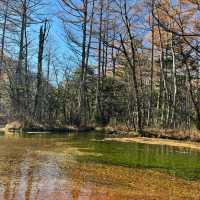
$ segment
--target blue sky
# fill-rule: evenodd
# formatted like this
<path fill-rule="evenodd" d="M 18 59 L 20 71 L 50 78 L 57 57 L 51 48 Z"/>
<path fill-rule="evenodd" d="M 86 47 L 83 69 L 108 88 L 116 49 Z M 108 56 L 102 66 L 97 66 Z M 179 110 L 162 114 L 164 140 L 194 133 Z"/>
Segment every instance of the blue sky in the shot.
<path fill-rule="evenodd" d="M 50 20 L 50 31 L 48 37 L 48 43 L 46 43 L 46 47 L 47 49 L 50 45 L 51 46 L 53 53 L 53 60 L 59 63 L 62 62 L 63 65 L 70 65 L 69 59 L 65 57 L 69 57 L 71 54 L 64 36 L 63 27 L 61 23 L 59 18 L 57 16 L 58 13 L 62 11 L 62 9 L 59 4 L 57 0 L 51 0 L 49 4 L 42 8 L 39 12 L 43 15 L 39 18 L 43 18 L 42 19 L 46 17 Z M 32 40 L 32 46 L 34 54 L 30 56 L 30 62 L 32 67 L 31 67 L 33 71 L 36 71 L 37 61 L 38 38 L 41 23 L 36 25 L 33 25 L 30 30 Z M 57 69 L 58 71 L 59 80 L 62 80 L 63 76 L 63 70 L 61 69 Z M 46 70 L 47 62 L 44 60 L 43 66 L 44 70 L 44 73 Z M 61 66 L 56 64 L 53 66 L 59 67 Z M 56 78 L 52 77 L 52 80 Z M 54 67 L 52 66 L 51 66 L 52 69 Z M 45 54 L 43 55 L 46 55 L 46 51 Z"/>

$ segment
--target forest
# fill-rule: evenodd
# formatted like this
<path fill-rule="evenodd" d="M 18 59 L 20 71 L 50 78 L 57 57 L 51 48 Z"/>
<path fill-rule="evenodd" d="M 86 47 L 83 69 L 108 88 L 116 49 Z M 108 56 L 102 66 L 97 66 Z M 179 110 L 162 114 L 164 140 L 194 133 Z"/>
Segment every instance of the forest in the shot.
<path fill-rule="evenodd" d="M 180 130 L 200 129 L 200 69 L 199 65 L 200 43 L 200 15 L 200 1 L 195 0 L 57 0 L 53 1 L 43 0 L 0 0 L 0 36 L 1 42 L 0 49 L 0 118 L 1 124 L 18 120 L 27 126 L 49 126 L 62 127 L 66 126 L 89 127 L 121 126 L 127 129 L 142 132 L 149 128 Z"/>

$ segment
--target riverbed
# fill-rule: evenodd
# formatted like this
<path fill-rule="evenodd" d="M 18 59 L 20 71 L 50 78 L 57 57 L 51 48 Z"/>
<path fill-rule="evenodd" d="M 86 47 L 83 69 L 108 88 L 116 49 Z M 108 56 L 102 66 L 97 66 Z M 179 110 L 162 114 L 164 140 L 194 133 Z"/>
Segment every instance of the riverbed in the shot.
<path fill-rule="evenodd" d="M 191 199 L 200 200 L 200 152 L 193 149 L 161 145 L 144 144 L 136 142 L 126 143 L 118 141 L 105 141 L 103 134 L 96 133 L 66 134 L 37 133 L 33 134 L 27 133 L 20 134 L 13 133 L 9 134 L 2 134 L 0 137 L 0 199 L 3 200 L 101 200 L 133 200 L 182 199 L 187 200 Z"/>

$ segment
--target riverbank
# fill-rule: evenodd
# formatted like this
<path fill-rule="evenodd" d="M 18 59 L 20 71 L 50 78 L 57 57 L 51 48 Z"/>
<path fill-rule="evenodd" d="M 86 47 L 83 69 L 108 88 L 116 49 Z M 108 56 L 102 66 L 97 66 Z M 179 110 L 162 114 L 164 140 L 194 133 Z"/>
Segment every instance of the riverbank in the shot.
<path fill-rule="evenodd" d="M 56 125 L 58 126 L 53 126 L 36 124 L 28 126 L 18 121 L 13 121 L 15 122 L 8 123 L 5 127 L 0 129 L 0 132 L 24 132 L 31 133 L 46 132 L 51 133 L 49 132 L 55 133 L 82 132 L 87 132 L 91 131 L 100 132 L 106 135 L 106 140 L 118 141 L 123 142 L 135 142 L 156 145 L 165 145 L 184 148 L 189 148 L 197 150 L 200 150 L 200 131 L 196 130 L 189 130 L 181 131 L 183 130 L 163 129 L 145 129 L 142 135 L 132 130 L 128 130 L 125 126 L 111 127 L 113 126 L 99 127 L 92 126 L 88 127 L 67 126 L 69 125 L 62 126 Z"/>
<path fill-rule="evenodd" d="M 200 131 L 196 130 L 197 129 L 187 130 L 183 130 L 163 129 L 145 129 L 142 135 L 134 131 L 130 130 L 118 129 L 114 129 L 110 127 L 106 127 L 108 128 L 105 128 L 106 138 L 105 140 L 117 141 L 124 142 L 134 142 L 147 144 L 158 145 L 165 145 L 184 148 L 189 148 L 197 150 L 200 150 Z"/>
<path fill-rule="evenodd" d="M 183 130 L 179 129 L 168 129 L 150 128 L 146 128 L 141 132 L 143 133 L 139 133 L 135 131 L 122 126 L 123 127 L 118 126 L 116 127 L 108 126 L 101 129 L 98 128 L 97 130 L 105 132 L 108 136 L 109 137 L 132 137 L 141 136 L 149 138 L 158 138 L 174 140 L 183 141 L 200 142 L 200 130 L 194 129 Z"/>
<path fill-rule="evenodd" d="M 117 138 L 107 138 L 103 139 L 106 141 L 110 141 L 127 142 L 135 142 L 144 144 L 157 145 L 163 145 L 177 147 L 184 148 L 188 148 L 200 151 L 200 143 L 195 142 L 183 141 L 174 140 L 164 139 L 156 138 L 138 137 L 130 138 L 122 137 L 124 138 L 119 138 L 115 137 Z"/>
<path fill-rule="evenodd" d="M 0 127 L 0 132 L 32 132 L 36 133 L 39 132 L 54 132 L 59 133 L 76 132 L 86 132 L 91 131 L 96 129 L 93 126 L 81 127 L 69 125 L 53 124 L 48 124 L 30 123 L 26 123 L 18 121 L 14 121 L 5 125 L 5 127 L 1 128 Z"/>

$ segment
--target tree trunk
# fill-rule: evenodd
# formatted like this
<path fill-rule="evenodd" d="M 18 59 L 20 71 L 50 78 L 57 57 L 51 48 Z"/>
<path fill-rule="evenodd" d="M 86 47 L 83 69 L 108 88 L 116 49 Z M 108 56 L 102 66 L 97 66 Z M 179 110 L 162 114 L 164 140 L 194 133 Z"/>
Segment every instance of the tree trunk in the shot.
<path fill-rule="evenodd" d="M 9 0 L 7 0 L 6 3 L 6 9 L 4 15 L 3 27 L 2 34 L 1 43 L 1 47 L 0 62 L 0 80 L 1 82 L 1 77 L 3 74 L 4 57 L 4 53 L 5 41 L 6 29 L 8 14 L 8 8 Z M 1 91 L 0 93 L 0 112 L 2 111 L 1 98 L 2 100 Z"/>
<path fill-rule="evenodd" d="M 80 86 L 79 103 L 79 110 L 80 126 L 81 126 L 85 127 L 87 124 L 86 107 L 86 76 L 87 72 L 86 61 L 86 51 L 87 33 L 87 26 L 88 6 L 88 0 L 84 0 L 84 5 L 83 17 L 82 32 L 83 36 L 82 43 L 82 62 L 81 67 L 80 82 Z"/>
<path fill-rule="evenodd" d="M 37 89 L 35 99 L 34 115 L 39 122 L 42 120 L 42 108 L 43 104 L 42 93 L 42 81 L 43 65 L 43 61 L 44 45 L 47 33 L 47 19 L 44 24 L 40 27 L 39 42 L 38 57 L 37 74 Z"/>
<path fill-rule="evenodd" d="M 100 13 L 99 30 L 99 39 L 98 43 L 99 41 L 98 52 L 98 75 L 97 79 L 96 96 L 96 114 L 99 119 L 100 116 L 100 118 L 102 117 L 101 113 L 101 109 L 100 94 L 101 77 L 101 73 L 102 57 L 102 53 L 101 55 L 102 47 L 102 28 L 103 12 L 103 0 L 100 0 Z"/>
<path fill-rule="evenodd" d="M 152 0 L 151 17 L 152 15 L 152 26 L 151 24 L 152 30 L 152 40 L 151 55 L 151 68 L 150 83 L 150 93 L 149 104 L 148 113 L 147 126 L 149 126 L 153 121 L 152 117 L 153 118 L 152 112 L 153 96 L 153 84 L 154 68 L 154 17 L 153 19 L 154 11 L 154 0 Z"/>
<path fill-rule="evenodd" d="M 16 101 L 14 107 L 17 115 L 21 118 L 23 114 L 22 115 L 24 105 L 23 104 L 24 89 L 23 78 L 22 73 L 23 75 L 23 69 L 24 51 L 24 40 L 26 28 L 27 24 L 26 25 L 27 11 L 27 1 L 25 0 L 23 1 L 22 2 L 22 17 L 20 35 L 20 45 L 18 61 L 16 71 L 16 98 L 15 96 Z"/>
<path fill-rule="evenodd" d="M 177 88 L 176 72 L 176 66 L 175 53 L 173 45 L 173 37 L 172 40 L 172 44 L 171 49 L 172 57 L 173 65 L 172 72 L 173 70 L 172 74 L 173 72 L 172 78 L 173 76 L 173 102 L 172 111 L 171 124 L 174 124 L 174 128 L 175 126 L 175 120 L 176 104 Z"/>

